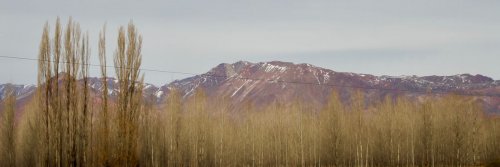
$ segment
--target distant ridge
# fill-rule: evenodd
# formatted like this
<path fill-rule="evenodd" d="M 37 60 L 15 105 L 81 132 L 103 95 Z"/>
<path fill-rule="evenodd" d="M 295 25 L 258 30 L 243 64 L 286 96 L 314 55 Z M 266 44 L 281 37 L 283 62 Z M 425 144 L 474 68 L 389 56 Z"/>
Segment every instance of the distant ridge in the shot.
<path fill-rule="evenodd" d="M 478 96 L 473 98 L 482 104 L 488 113 L 500 114 L 500 82 L 486 76 L 480 75 L 461 74 L 449 76 L 379 76 L 346 72 L 338 72 L 308 64 L 299 64 L 277 61 L 254 63 L 243 61 L 239 61 L 231 64 L 223 63 L 213 68 L 206 73 L 171 82 L 162 86 L 157 86 L 150 84 L 146 84 L 144 90 L 145 98 L 153 99 L 160 104 L 173 89 L 177 89 L 185 99 L 190 96 L 198 89 L 204 90 L 208 97 L 223 97 L 229 99 L 236 109 L 246 103 L 251 103 L 257 106 L 264 106 L 273 102 L 285 104 L 298 100 L 308 103 L 319 108 L 324 105 L 333 90 L 337 90 L 343 99 L 348 99 L 351 95 L 353 88 L 357 88 L 364 93 L 367 100 L 374 102 L 379 101 L 387 96 L 396 97 L 402 96 L 416 99 L 420 99 L 432 96 L 440 96 L 438 94 L 421 93 L 430 92 L 472 94 L 499 95 L 495 97 Z M 30 98 L 36 88 L 32 85 L 15 85 L 14 88 L 18 99 L 26 100 L 26 98 Z M 93 92 L 98 93 L 102 92 L 103 86 L 100 78 L 90 78 L 90 86 Z M 116 96 L 117 92 L 116 78 L 106 78 L 109 89 L 108 93 L 111 97 Z M 6 83 L 0 86 L 0 99 L 3 99 Z"/>

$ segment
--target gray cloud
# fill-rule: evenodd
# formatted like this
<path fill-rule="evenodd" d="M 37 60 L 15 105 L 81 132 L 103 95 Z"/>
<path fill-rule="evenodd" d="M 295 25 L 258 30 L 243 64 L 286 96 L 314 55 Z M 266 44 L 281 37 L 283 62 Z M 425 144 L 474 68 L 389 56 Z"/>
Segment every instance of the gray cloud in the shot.
<path fill-rule="evenodd" d="M 73 0 L 20 0 L 16 1 L 0 0 L 0 21 L 4 26 L 0 26 L 0 55 L 27 57 L 36 57 L 41 28 L 47 19 L 52 24 L 58 15 L 65 21 L 70 15 L 81 24 L 84 30 L 88 30 L 95 45 L 98 32 L 104 23 L 108 24 L 108 39 L 114 39 L 118 25 L 126 25 L 129 20 L 133 19 L 144 37 L 144 67 L 184 72 L 201 73 L 222 62 L 231 62 L 239 60 L 261 61 L 276 60 L 293 61 L 297 63 L 310 63 L 335 70 L 391 75 L 430 74 L 482 73 L 500 80 L 500 71 L 495 63 L 500 61 L 500 52 L 497 48 L 500 44 L 500 1 L 488 0 L 475 1 L 463 0 L 423 0 L 419 1 L 385 0 L 372 1 L 368 0 L 339 1 L 325 0 L 304 1 L 300 0 L 255 0 L 251 1 L 235 0 L 223 0 L 205 1 L 185 0 L 181 1 L 167 0 L 142 1 L 130 0 L 89 0 L 85 1 Z M 34 63 L 0 59 L 0 82 L 34 83 L 36 79 Z M 187 76 L 147 72 L 146 81 L 159 84 Z M 108 45 L 109 53 L 114 49 L 114 42 L 110 41 Z M 24 75 L 13 75 L 13 71 Z"/>

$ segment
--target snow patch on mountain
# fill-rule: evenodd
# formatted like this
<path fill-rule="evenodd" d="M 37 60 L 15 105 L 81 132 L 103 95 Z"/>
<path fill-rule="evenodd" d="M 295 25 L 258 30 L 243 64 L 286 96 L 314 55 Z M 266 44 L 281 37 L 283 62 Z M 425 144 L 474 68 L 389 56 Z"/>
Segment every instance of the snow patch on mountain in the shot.
<path fill-rule="evenodd" d="M 230 97 L 232 97 L 242 89 L 248 82 L 249 81 L 251 80 L 246 80 L 240 87 L 236 89 Z"/>
<path fill-rule="evenodd" d="M 264 63 L 262 67 L 266 69 L 263 71 L 268 72 L 272 72 L 277 71 L 281 73 L 285 72 L 287 69 L 287 67 L 283 66 L 275 65 L 267 63 Z"/>
<path fill-rule="evenodd" d="M 161 91 L 157 91 L 155 94 L 156 98 L 160 99 L 164 93 L 164 92 L 160 90 Z"/>

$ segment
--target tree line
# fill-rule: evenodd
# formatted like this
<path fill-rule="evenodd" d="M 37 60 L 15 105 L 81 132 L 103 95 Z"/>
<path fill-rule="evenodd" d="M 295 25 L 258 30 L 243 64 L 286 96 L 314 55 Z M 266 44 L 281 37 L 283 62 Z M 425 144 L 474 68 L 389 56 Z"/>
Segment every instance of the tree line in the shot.
<path fill-rule="evenodd" d="M 38 78 L 38 87 L 35 99 L 29 103 L 17 117 L 15 113 L 15 96 L 11 91 L 2 103 L 3 108 L 0 129 L 0 166 L 472 166 L 493 163 L 500 159 L 500 122 L 498 118 L 485 116 L 481 108 L 472 97 L 464 97 L 452 95 L 431 98 L 418 102 L 409 99 L 389 97 L 369 106 L 360 91 L 352 90 L 352 95 L 348 101 L 341 100 L 339 94 L 334 90 L 326 106 L 318 112 L 311 106 L 298 100 L 289 105 L 273 104 L 260 109 L 249 103 L 236 111 L 225 97 L 209 100 L 201 89 L 184 99 L 179 92 L 173 89 L 161 106 L 154 105 L 142 97 L 144 75 L 140 73 L 142 38 L 134 24 L 119 28 L 116 48 L 113 54 L 115 71 L 118 80 L 119 92 L 116 99 L 109 99 L 107 84 L 103 84 L 102 94 L 93 96 L 88 85 L 90 50 L 88 33 L 82 33 L 78 24 L 70 19 L 64 28 L 58 18 L 51 36 L 48 23 L 44 26 L 39 49 Z M 106 36 L 105 26 L 99 35 L 98 54 L 101 65 L 102 82 L 107 83 Z"/>

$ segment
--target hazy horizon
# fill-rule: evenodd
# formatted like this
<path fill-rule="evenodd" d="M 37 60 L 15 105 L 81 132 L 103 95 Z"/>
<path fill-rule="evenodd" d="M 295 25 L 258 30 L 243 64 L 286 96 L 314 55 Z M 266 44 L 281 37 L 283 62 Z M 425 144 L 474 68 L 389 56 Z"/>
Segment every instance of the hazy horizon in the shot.
<path fill-rule="evenodd" d="M 406 2 L 393 0 L 375 1 L 351 1 L 347 2 L 331 1 L 153 1 L 142 2 L 129 0 L 119 1 L 68 1 L 58 0 L 40 1 L 28 0 L 14 1 L 0 0 L 0 20 L 5 26 L 0 27 L 0 55 L 30 58 L 36 58 L 43 25 L 47 21 L 53 26 L 57 17 L 65 24 L 70 16 L 81 25 L 83 31 L 89 31 L 92 48 L 92 64 L 98 64 L 96 45 L 99 31 L 103 25 L 107 23 L 108 56 L 110 64 L 115 45 L 117 30 L 120 25 L 125 25 L 132 19 L 144 37 L 143 48 L 143 68 L 201 74 L 221 63 L 231 63 L 241 60 L 253 62 L 282 61 L 297 63 L 307 63 L 336 71 L 395 76 L 406 75 L 452 75 L 465 73 L 485 75 L 499 81 L 500 43 L 500 1 L 476 1 L 454 0 Z M 31 61 L 0 58 L 0 83 L 11 83 L 32 84 L 36 83 L 36 61 Z M 157 85 L 168 83 L 174 80 L 189 77 L 185 75 L 146 72 L 145 82 Z M 98 68 L 91 68 L 91 76 L 98 76 Z"/>

